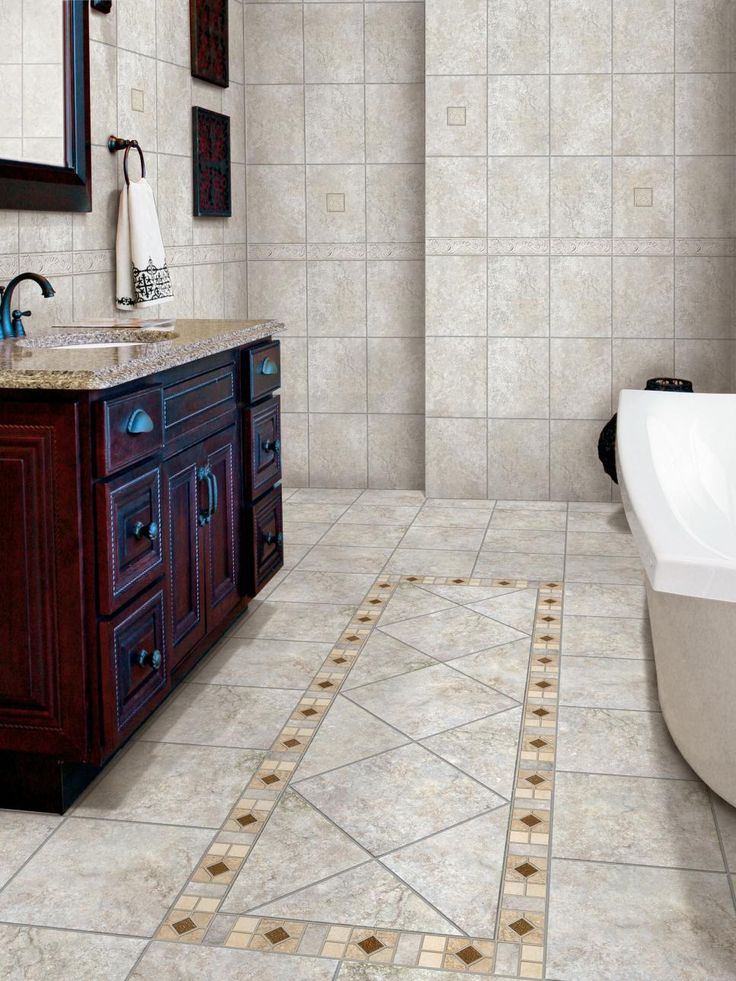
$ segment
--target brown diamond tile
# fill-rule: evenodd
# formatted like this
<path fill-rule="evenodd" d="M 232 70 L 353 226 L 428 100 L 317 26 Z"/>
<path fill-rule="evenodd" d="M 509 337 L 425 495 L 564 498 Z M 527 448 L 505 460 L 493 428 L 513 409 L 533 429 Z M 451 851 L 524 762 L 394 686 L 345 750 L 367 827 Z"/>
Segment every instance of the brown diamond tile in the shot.
<path fill-rule="evenodd" d="M 338 657 L 333 659 L 335 664 L 342 664 L 347 662 L 347 659 L 344 657 Z"/>
<path fill-rule="evenodd" d="M 455 584 L 461 584 L 465 582 L 465 580 L 461 578 L 456 578 L 451 581 Z"/>
<path fill-rule="evenodd" d="M 530 829 L 536 826 L 541 823 L 541 820 L 535 816 L 530 814 L 520 819 L 522 823 L 526 825 Z"/>
<path fill-rule="evenodd" d="M 245 827 L 257 822 L 257 818 L 251 814 L 242 815 L 236 819 L 241 826 Z"/>
<path fill-rule="evenodd" d="M 180 936 L 196 929 L 196 925 L 190 917 L 187 917 L 183 919 L 172 923 L 172 927 Z"/>
<path fill-rule="evenodd" d="M 319 687 L 323 689 L 327 689 L 332 687 L 334 686 L 332 682 L 328 681 L 324 681 L 320 683 L 319 682 Z"/>
<path fill-rule="evenodd" d="M 360 639 L 358 635 L 352 634 L 351 634 L 346 637 L 346 639 L 351 642 L 356 642 Z"/>
<path fill-rule="evenodd" d="M 545 622 L 551 623 L 556 621 L 556 617 L 549 615 L 546 616 L 542 618 Z"/>
<path fill-rule="evenodd" d="M 538 659 L 539 663 L 546 664 L 551 663 L 552 659 L 548 657 L 544 656 L 546 657 L 541 657 Z"/>
<path fill-rule="evenodd" d="M 547 605 L 554 605 L 558 602 L 557 601 L 556 599 L 547 599 L 542 601 Z"/>
<path fill-rule="evenodd" d="M 548 634 L 544 634 L 546 635 L 542 635 L 539 639 L 545 642 L 550 642 L 555 639 L 554 638 L 554 637 Z"/>
<path fill-rule="evenodd" d="M 391 584 L 389 583 L 380 583 L 378 587 L 384 589 L 388 588 L 391 588 Z"/>
<path fill-rule="evenodd" d="M 481 959 L 483 955 L 472 945 L 468 945 L 455 953 L 455 956 L 459 958 L 464 963 L 469 966 Z"/>
<path fill-rule="evenodd" d="M 306 717 L 310 717 L 314 715 L 318 714 L 316 710 L 310 707 L 310 708 L 305 709 L 300 713 Z"/>
<path fill-rule="evenodd" d="M 379 598 L 375 598 L 370 600 L 369 599 L 369 604 L 372 605 L 380 605 L 383 601 Z"/>
<path fill-rule="evenodd" d="M 298 739 L 292 738 L 285 740 L 283 744 L 289 748 L 292 749 L 302 744 Z"/>
<path fill-rule="evenodd" d="M 543 689 L 547 689 L 547 688 L 551 687 L 551 683 L 550 683 L 546 681 L 536 682 L 536 687 Z"/>
<path fill-rule="evenodd" d="M 366 623 L 371 622 L 372 619 L 373 618 L 367 615 L 364 615 L 358 618 L 359 622 Z"/>
<path fill-rule="evenodd" d="M 535 786 L 537 786 L 545 781 L 543 777 L 539 776 L 537 773 L 526 778 L 527 782 Z"/>
<path fill-rule="evenodd" d="M 525 862 L 515 867 L 515 871 L 522 875 L 525 879 L 533 875 L 539 871 L 535 866 L 528 862 Z"/>
<path fill-rule="evenodd" d="M 418 577 L 410 576 L 406 577 L 405 576 L 407 582 L 413 582 L 418 581 Z"/>
<path fill-rule="evenodd" d="M 534 929 L 533 925 L 529 923 L 526 919 L 521 918 L 508 925 L 518 936 L 523 937 Z"/>
<path fill-rule="evenodd" d="M 366 954 L 370 955 L 384 948 L 385 945 L 375 936 L 371 935 L 358 943 L 358 945 Z"/>
<path fill-rule="evenodd" d="M 218 862 L 214 864 L 207 866 L 206 870 L 214 877 L 221 875 L 229 870 L 228 866 L 222 862 Z"/>
<path fill-rule="evenodd" d="M 262 782 L 267 785 L 270 785 L 277 782 L 280 782 L 280 778 L 274 774 L 269 774 L 261 778 Z"/>
<path fill-rule="evenodd" d="M 269 942 L 274 946 L 279 944 L 286 940 L 290 936 L 285 929 L 281 927 L 277 927 L 265 933 L 264 935 Z"/>
<path fill-rule="evenodd" d="M 547 745 L 547 742 L 540 738 L 531 741 L 531 745 L 535 746 L 537 749 L 541 749 L 543 747 Z"/>
<path fill-rule="evenodd" d="M 546 709 L 540 708 L 535 710 L 534 709 L 533 714 L 534 714 L 540 718 L 542 718 L 549 714 L 549 713 Z"/>

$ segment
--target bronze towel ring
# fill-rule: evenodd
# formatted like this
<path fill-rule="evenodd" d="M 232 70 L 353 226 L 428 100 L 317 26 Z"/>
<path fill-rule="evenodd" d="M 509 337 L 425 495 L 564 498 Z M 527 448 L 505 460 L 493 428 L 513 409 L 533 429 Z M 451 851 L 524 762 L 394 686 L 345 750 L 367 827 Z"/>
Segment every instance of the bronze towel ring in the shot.
<path fill-rule="evenodd" d="M 141 148 L 137 140 L 127 140 L 114 136 L 110 136 L 107 145 L 110 152 L 114 153 L 124 149 L 123 169 L 126 185 L 130 186 L 130 180 L 128 172 L 128 156 L 131 148 L 137 149 L 139 155 L 142 179 L 146 177 L 145 159 Z"/>

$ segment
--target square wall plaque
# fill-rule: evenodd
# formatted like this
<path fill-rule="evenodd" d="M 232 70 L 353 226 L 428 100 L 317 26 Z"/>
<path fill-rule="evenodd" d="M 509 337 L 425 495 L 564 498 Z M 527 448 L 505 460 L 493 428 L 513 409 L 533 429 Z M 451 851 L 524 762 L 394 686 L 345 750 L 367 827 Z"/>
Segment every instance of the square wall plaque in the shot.
<path fill-rule="evenodd" d="M 199 107 L 192 108 L 193 183 L 193 216 L 232 217 L 231 193 L 230 130 L 230 117 Z"/>
<path fill-rule="evenodd" d="M 222 87 L 228 87 L 229 80 L 228 4 L 228 0 L 190 0 L 191 75 Z"/>

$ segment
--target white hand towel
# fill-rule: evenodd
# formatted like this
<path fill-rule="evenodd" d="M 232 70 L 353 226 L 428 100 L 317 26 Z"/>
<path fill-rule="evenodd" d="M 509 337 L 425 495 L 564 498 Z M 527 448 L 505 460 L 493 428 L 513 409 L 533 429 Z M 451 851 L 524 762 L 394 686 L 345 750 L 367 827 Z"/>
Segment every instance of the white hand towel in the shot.
<path fill-rule="evenodd" d="M 150 306 L 173 299 L 173 292 L 165 255 L 152 189 L 144 177 L 123 187 L 120 197 L 116 241 L 116 304 L 119 309 L 128 310 Z"/>

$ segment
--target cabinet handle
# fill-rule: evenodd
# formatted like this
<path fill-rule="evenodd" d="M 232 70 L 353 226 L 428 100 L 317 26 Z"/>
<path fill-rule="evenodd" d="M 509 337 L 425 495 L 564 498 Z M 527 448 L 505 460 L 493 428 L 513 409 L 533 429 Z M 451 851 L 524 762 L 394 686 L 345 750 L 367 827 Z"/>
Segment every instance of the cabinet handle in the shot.
<path fill-rule="evenodd" d="M 162 655 L 159 649 L 154 650 L 150 654 L 146 649 L 142 649 L 137 656 L 137 661 L 140 667 L 144 667 L 149 660 L 151 666 L 154 670 L 158 670 L 161 666 L 162 662 Z"/>
<path fill-rule="evenodd" d="M 197 476 L 199 480 L 205 480 L 207 484 L 207 506 L 205 510 L 200 512 L 198 520 L 199 526 L 201 527 L 209 523 L 217 510 L 219 497 L 217 480 L 209 465 L 197 469 Z"/>
<path fill-rule="evenodd" d="M 284 538 L 283 533 L 279 532 L 275 535 L 270 532 L 264 532 L 263 536 L 265 543 L 270 545 L 275 543 L 279 546 L 283 545 Z"/>
<path fill-rule="evenodd" d="M 266 356 L 260 364 L 258 370 L 259 373 L 263 375 L 276 375 L 278 372 L 278 365 L 267 356 Z"/>
<path fill-rule="evenodd" d="M 152 521 L 147 524 L 139 521 L 134 525 L 133 532 L 136 539 L 146 538 L 153 542 L 157 540 L 159 533 L 159 528 L 156 522 Z"/>
<path fill-rule="evenodd" d="M 272 452 L 276 454 L 280 452 L 281 447 L 281 443 L 279 437 L 274 440 L 266 440 L 262 442 L 262 449 L 266 452 Z"/>
<path fill-rule="evenodd" d="M 135 408 L 128 419 L 126 430 L 129 434 L 135 435 L 153 432 L 154 425 L 153 421 L 146 411 L 140 408 Z"/>

